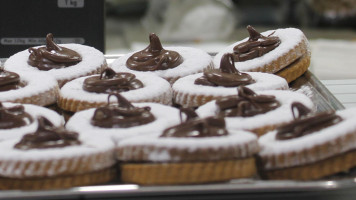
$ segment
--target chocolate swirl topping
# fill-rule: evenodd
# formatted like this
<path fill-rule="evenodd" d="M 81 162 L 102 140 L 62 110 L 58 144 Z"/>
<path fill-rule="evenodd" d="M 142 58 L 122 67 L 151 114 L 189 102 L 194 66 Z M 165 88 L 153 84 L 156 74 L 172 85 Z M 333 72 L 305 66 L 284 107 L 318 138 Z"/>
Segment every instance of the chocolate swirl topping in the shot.
<path fill-rule="evenodd" d="M 170 51 L 163 48 L 158 36 L 153 33 L 151 33 L 149 37 L 150 43 L 148 47 L 141 51 L 135 53 L 127 60 L 126 64 L 129 69 L 140 71 L 149 71 L 164 70 L 176 67 L 182 63 L 183 59 L 179 53 L 175 51 Z"/>
<path fill-rule="evenodd" d="M 160 137 L 186 137 L 190 138 L 205 137 L 212 137 L 225 136 L 229 134 L 225 127 L 225 122 L 224 118 L 215 116 L 199 119 L 198 116 L 193 109 L 189 108 L 181 108 L 180 110 L 181 124 L 165 129 Z M 185 122 L 182 122 L 182 113 L 184 113 L 188 116 Z"/>
<path fill-rule="evenodd" d="M 23 106 L 22 105 L 18 105 L 11 107 L 4 107 L 0 101 L 0 129 L 8 129 L 17 128 L 31 124 L 33 121 L 32 117 L 26 112 L 25 111 Z"/>
<path fill-rule="evenodd" d="M 220 65 L 220 69 L 208 69 L 204 71 L 204 75 L 201 77 L 195 80 L 194 84 L 201 85 L 212 86 L 235 87 L 243 85 L 247 85 L 251 84 L 255 82 L 249 74 L 239 72 L 235 67 L 234 61 L 233 54 L 224 54 L 221 60 Z"/>
<path fill-rule="evenodd" d="M 216 105 L 218 106 L 220 111 L 219 114 L 220 116 L 231 117 L 236 116 L 247 117 L 254 116 L 258 114 L 262 114 L 275 109 L 279 107 L 280 103 L 276 100 L 275 96 L 269 95 L 258 95 L 250 89 L 244 86 L 240 86 L 238 89 L 238 96 L 230 96 L 221 98 L 216 101 Z"/>
<path fill-rule="evenodd" d="M 253 59 L 261 56 L 271 51 L 280 45 L 281 42 L 279 38 L 275 36 L 270 36 L 274 34 L 274 32 L 267 36 L 268 37 L 264 36 L 258 32 L 251 26 L 246 26 L 250 36 L 248 40 L 248 41 L 241 43 L 237 45 L 233 48 L 235 62 L 240 62 Z"/>
<path fill-rule="evenodd" d="M 90 77 L 85 79 L 83 85 L 83 90 L 90 92 L 101 93 L 109 93 L 107 94 L 114 92 L 123 92 L 136 89 L 143 88 L 143 84 L 140 80 L 136 79 L 136 77 L 134 74 L 125 72 L 117 73 L 113 70 L 110 68 L 106 68 L 106 69 L 102 71 L 100 75 Z"/>
<path fill-rule="evenodd" d="M 23 136 L 21 140 L 16 144 L 15 144 L 14 148 L 22 150 L 36 149 L 55 148 L 70 146 L 76 145 L 80 145 L 82 143 L 78 139 L 78 133 L 66 130 L 63 126 L 56 127 L 46 118 L 41 115 L 38 119 L 38 128 L 34 133 L 30 133 Z"/>
<path fill-rule="evenodd" d="M 78 53 L 70 49 L 57 45 L 53 40 L 53 36 L 50 32 L 46 37 L 46 43 L 47 43 L 45 47 L 35 48 L 29 48 L 30 55 L 28 60 L 28 64 L 34 67 L 36 67 L 40 70 L 47 71 L 53 69 L 58 69 L 63 68 L 74 65 L 80 62 L 82 58 Z"/>
<path fill-rule="evenodd" d="M 17 73 L 6 71 L 2 68 L 0 68 L 0 92 L 12 90 L 21 88 L 20 80 L 20 76 Z"/>
<path fill-rule="evenodd" d="M 294 118 L 292 122 L 281 126 L 277 128 L 277 132 L 276 137 L 277 140 L 286 140 L 301 137 L 312 133 L 328 127 L 336 124 L 342 121 L 342 119 L 340 116 L 336 115 L 334 111 L 328 111 L 321 113 L 315 114 L 311 114 L 311 110 L 309 109 L 301 103 L 297 102 L 294 102 L 291 107 Z M 297 117 L 296 110 L 298 114 Z"/>
<path fill-rule="evenodd" d="M 128 100 L 118 93 L 111 93 L 108 97 L 108 104 L 104 107 L 100 107 L 96 109 L 93 116 L 91 120 L 92 125 L 104 128 L 125 128 L 137 126 L 147 124 L 154 121 L 156 119 L 150 111 L 151 107 L 143 107 L 141 108 L 133 106 Z M 110 105 L 109 100 L 111 96 L 116 96 L 118 102 L 118 106 Z"/>

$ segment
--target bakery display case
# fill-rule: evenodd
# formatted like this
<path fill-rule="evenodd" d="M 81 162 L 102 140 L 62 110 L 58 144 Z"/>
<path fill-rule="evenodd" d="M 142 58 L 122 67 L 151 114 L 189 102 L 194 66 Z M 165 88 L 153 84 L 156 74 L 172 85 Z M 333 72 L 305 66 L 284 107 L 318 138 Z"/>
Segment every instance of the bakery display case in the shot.
<path fill-rule="evenodd" d="M 6 116 L 20 115 L 19 123 L 30 126 L 23 134 L 0 137 L 0 147 L 9 154 L 0 156 L 0 183 L 0 199 L 286 199 L 352 199 L 356 190 L 356 169 L 353 165 L 352 149 L 354 136 L 349 133 L 347 140 L 337 138 L 324 148 L 317 149 L 316 155 L 336 151 L 337 147 L 349 157 L 336 167 L 308 164 L 316 171 L 302 174 L 294 163 L 306 163 L 303 156 L 292 151 L 288 157 L 267 161 L 270 157 L 264 155 L 262 150 L 289 152 L 293 147 L 273 148 L 284 142 L 269 143 L 265 136 L 276 129 L 281 140 L 305 136 L 320 123 L 327 123 L 327 127 L 343 123 L 352 128 L 353 109 L 340 98 L 340 94 L 325 84 L 334 74 L 327 71 L 336 67 L 320 61 L 322 49 L 317 46 L 323 37 L 333 41 L 341 38 L 351 44 L 356 38 L 353 21 L 355 14 L 349 0 L 345 0 L 336 7 L 330 7 L 331 1 L 255 1 L 235 0 L 217 1 L 213 0 L 164 2 L 159 0 L 107 1 L 76 0 L 39 2 L 47 10 L 42 14 L 52 16 L 44 20 L 36 14 L 36 21 L 44 26 L 36 34 L 22 35 L 1 18 L 1 25 L 1 41 L 0 62 L 0 82 L 6 79 L 6 89 L 0 91 L 0 101 L 37 104 L 20 108 L 17 104 L 5 103 L 0 105 L 0 127 L 8 127 Z M 67 31 L 55 26 L 63 14 L 56 9 L 64 11 L 69 18 Z M 248 163 L 237 172 L 229 167 L 231 160 Z M 206 163 L 219 165 L 223 170 L 204 173 Z M 235 137 L 192 142 L 192 138 L 223 137 L 232 133 Z M 315 143 L 334 138 L 329 130 L 318 138 L 314 137 Z M 167 173 L 167 166 L 184 171 L 180 177 Z M 36 157 L 34 161 L 13 164 L 12 157 L 26 160 Z M 278 160 L 287 164 L 287 171 L 279 173 Z M 286 124 L 310 124 L 310 126 L 291 128 Z M 8 1 L 3 1 L 0 8 L 11 7 Z M 15 1 L 22 9 L 27 6 L 20 0 Z M 266 115 L 265 119 L 250 117 L 255 115 Z M 178 143 L 168 137 L 182 137 Z M 298 145 L 308 148 L 309 141 Z M 323 64 L 326 75 L 319 72 Z M 31 106 L 42 108 L 33 112 Z M 150 175 L 149 169 L 159 173 Z M 86 21 L 79 26 L 75 21 Z M 320 159 L 324 162 L 333 156 Z M 335 59 L 343 60 L 337 53 Z M 244 121 L 238 117 L 252 118 Z M 70 149 L 65 152 L 57 147 Z M 341 42 L 340 49 L 347 47 Z M 223 154 L 221 161 L 215 159 Z M 78 66 L 88 70 L 77 70 Z M 197 167 L 186 169 L 186 165 Z M 344 56 L 348 63 L 354 63 Z M 323 59 L 332 59 L 324 55 Z M 27 44 L 16 44 L 23 41 Z"/>

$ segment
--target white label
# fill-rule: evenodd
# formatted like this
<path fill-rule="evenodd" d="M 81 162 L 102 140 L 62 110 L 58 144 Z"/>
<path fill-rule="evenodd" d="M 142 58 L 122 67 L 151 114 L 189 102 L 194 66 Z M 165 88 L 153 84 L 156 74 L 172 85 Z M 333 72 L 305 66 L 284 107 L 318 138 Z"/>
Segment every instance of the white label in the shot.
<path fill-rule="evenodd" d="M 58 7 L 61 8 L 83 8 L 84 6 L 84 0 L 58 0 L 57 3 Z"/>
<path fill-rule="evenodd" d="M 46 39 L 44 38 L 1 38 L 0 43 L 3 45 L 41 45 L 46 44 Z M 54 42 L 59 44 L 70 43 L 84 44 L 85 43 L 85 39 L 83 38 L 54 38 Z"/>

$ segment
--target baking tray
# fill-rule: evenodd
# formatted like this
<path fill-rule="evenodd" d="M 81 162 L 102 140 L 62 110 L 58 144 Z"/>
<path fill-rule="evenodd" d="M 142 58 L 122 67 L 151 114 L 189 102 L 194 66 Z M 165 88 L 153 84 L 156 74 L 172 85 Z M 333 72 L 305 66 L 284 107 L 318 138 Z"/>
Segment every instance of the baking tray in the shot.
<path fill-rule="evenodd" d="M 278 181 L 254 179 L 245 179 L 233 180 L 223 183 L 192 185 L 168 186 L 141 186 L 133 184 L 122 184 L 116 181 L 103 185 L 75 187 L 69 189 L 55 190 L 31 191 L 7 190 L 0 191 L 0 199 L 81 199 L 164 199 L 227 199 L 306 199 L 354 199 L 356 196 L 356 167 L 347 172 L 338 174 L 321 180 L 313 181 Z M 306 73 L 290 84 L 291 90 L 303 93 L 310 97 L 317 107 L 317 111 L 320 112 L 327 110 L 339 110 L 345 108 L 317 78 L 309 70 Z M 121 55 L 107 55 L 106 57 L 109 64 Z"/>

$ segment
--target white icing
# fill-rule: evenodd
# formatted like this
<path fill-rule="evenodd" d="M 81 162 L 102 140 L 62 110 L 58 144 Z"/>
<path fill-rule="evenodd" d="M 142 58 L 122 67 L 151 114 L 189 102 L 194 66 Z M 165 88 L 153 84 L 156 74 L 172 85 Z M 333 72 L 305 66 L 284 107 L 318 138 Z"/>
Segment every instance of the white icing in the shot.
<path fill-rule="evenodd" d="M 12 90 L 0 92 L 0 101 L 4 102 L 5 101 L 15 101 L 13 100 L 28 98 L 34 95 L 38 95 L 38 94 L 46 92 L 54 88 L 58 87 L 57 81 L 52 77 L 46 75 L 42 73 L 22 72 L 17 72 L 20 76 L 20 82 L 27 84 L 23 87 L 15 90 Z M 51 97 L 47 97 L 52 99 L 51 103 L 55 103 L 56 99 L 57 98 L 55 96 Z"/>
<path fill-rule="evenodd" d="M 175 149 L 186 150 L 191 153 L 200 149 L 212 148 L 217 149 L 232 146 L 238 146 L 243 145 L 250 146 L 251 150 L 242 151 L 242 157 L 250 156 L 247 154 L 252 152 L 250 151 L 256 148 L 256 146 L 252 145 L 256 142 L 257 138 L 255 135 L 249 132 L 231 130 L 233 131 L 229 131 L 229 135 L 225 136 L 215 137 L 189 138 L 160 137 L 154 136 L 140 136 L 127 139 L 123 140 L 119 143 L 117 148 L 121 149 L 124 153 L 122 155 L 118 155 L 118 160 L 125 160 L 130 159 L 130 156 L 134 156 L 135 152 L 125 152 L 126 147 L 134 146 L 138 146 L 145 150 L 145 154 L 147 154 L 150 161 L 160 162 L 165 161 L 176 161 L 177 158 L 171 157 L 168 151 L 171 149 Z M 150 148 L 150 146 L 154 146 L 154 149 Z M 132 149 L 128 147 L 129 151 Z M 165 152 L 162 148 L 166 149 Z M 146 146 L 149 149 L 145 149 Z"/>
<path fill-rule="evenodd" d="M 274 95 L 281 104 L 281 106 L 276 109 L 263 114 L 259 114 L 251 117 L 227 117 L 225 118 L 227 130 L 233 129 L 238 130 L 252 130 L 257 128 L 261 128 L 270 125 L 275 125 L 287 122 L 293 119 L 291 108 L 291 104 L 294 102 L 301 102 L 306 106 L 313 109 L 313 103 L 308 97 L 303 94 L 289 91 L 274 91 L 256 91 L 257 94 Z M 218 108 L 214 100 L 203 105 L 197 109 L 197 112 L 200 117 L 214 116 L 219 112 Z"/>
<path fill-rule="evenodd" d="M 304 34 L 301 30 L 294 28 L 287 28 L 283 29 L 279 29 L 275 30 L 275 32 L 272 36 L 277 36 L 281 39 L 281 44 L 277 48 L 260 57 L 245 61 L 241 62 L 235 62 L 235 65 L 238 70 L 245 71 L 251 71 L 275 60 L 279 57 L 288 53 L 292 49 L 296 46 L 305 38 Z M 233 53 L 233 48 L 237 45 L 248 40 L 248 38 L 246 38 L 233 44 L 220 51 L 214 58 L 214 65 L 219 66 L 222 56 L 226 53 Z M 272 30 L 261 33 L 262 35 L 267 36 L 271 34 L 274 30 Z"/>
<path fill-rule="evenodd" d="M 90 170 L 100 170 L 111 166 L 115 163 L 113 154 L 114 144 L 110 139 L 98 137 L 94 135 L 80 135 L 79 140 L 81 141 L 81 145 L 69 146 L 61 148 L 32 149 L 28 150 L 23 150 L 15 149 L 14 146 L 20 140 L 18 139 L 0 141 L 0 148 L 3 152 L 0 156 L 0 175 L 7 177 L 21 177 L 25 176 L 29 177 L 36 176 L 43 176 L 44 173 L 47 176 L 53 176 L 67 171 L 76 169 L 81 170 L 81 168 L 90 168 Z M 41 168 L 36 168 L 35 162 L 39 162 L 40 161 L 47 165 L 48 169 L 45 171 Z M 84 159 L 89 159 L 89 166 L 78 166 L 79 161 Z M 67 159 L 73 159 L 72 167 L 66 168 L 60 166 L 65 166 L 66 164 L 58 166 L 60 164 L 67 163 Z M 95 159 L 96 155 L 101 154 L 101 153 L 105 154 L 100 163 Z M 24 174 L 21 173 L 26 166 L 26 170 Z M 17 170 L 13 169 L 17 167 Z"/>
<path fill-rule="evenodd" d="M 20 138 L 25 134 L 33 132 L 37 130 L 37 126 L 38 124 L 36 119 L 40 116 L 43 116 L 50 120 L 55 126 L 59 126 L 64 124 L 64 120 L 62 116 L 51 110 L 46 108 L 34 105 L 28 104 L 20 104 L 8 103 L 4 103 L 2 104 L 6 107 L 11 107 L 17 105 L 23 105 L 25 109 L 26 112 L 31 115 L 34 121 L 34 122 L 26 126 L 10 129 L 0 129 L 0 141 L 2 140 L 6 140 L 14 138 Z"/>
<path fill-rule="evenodd" d="M 259 138 L 259 143 L 261 147 L 261 150 L 259 154 L 263 157 L 270 155 L 286 154 L 292 152 L 298 152 L 304 149 L 308 149 L 313 147 L 319 145 L 323 144 L 327 142 L 334 141 L 338 138 L 342 137 L 352 132 L 356 133 L 356 108 L 352 108 L 345 110 L 335 112 L 345 120 L 337 124 L 304 136 L 292 139 L 286 140 L 276 140 L 277 131 L 272 131 L 264 135 Z M 309 157 L 307 159 L 309 160 L 302 160 L 306 157 L 301 157 L 295 158 L 293 163 L 288 163 L 288 166 L 292 166 L 299 165 L 310 162 L 314 162 L 325 158 L 331 156 L 335 153 L 335 148 L 330 147 L 324 157 L 313 158 Z M 349 143 L 341 145 L 341 150 L 339 149 L 336 151 L 345 152 L 356 148 L 356 143 L 347 142 Z M 271 168 L 270 162 L 267 162 L 265 167 L 267 169 Z M 287 163 L 283 163 L 282 165 L 287 165 Z"/>
<path fill-rule="evenodd" d="M 125 92 L 121 92 L 120 94 L 130 101 L 135 102 L 149 101 L 155 98 L 162 98 L 162 95 L 166 97 L 160 101 L 166 104 L 171 104 L 172 97 L 173 93 L 170 84 L 166 80 L 155 75 L 145 73 L 147 74 L 135 74 L 137 79 L 138 79 L 144 84 L 143 88 L 132 90 Z M 100 102 L 107 103 L 108 94 L 100 93 L 88 92 L 82 89 L 83 83 L 85 79 L 92 76 L 87 76 L 85 77 L 78 78 L 66 83 L 60 90 L 60 95 L 62 98 L 73 99 L 82 101 L 93 102 Z M 113 102 L 117 102 L 116 98 L 111 98 L 110 101 Z"/>
<path fill-rule="evenodd" d="M 48 71 L 42 71 L 35 67 L 30 66 L 27 62 L 30 54 L 28 50 L 25 50 L 17 53 L 10 57 L 4 64 L 4 68 L 7 70 L 17 72 L 22 72 L 26 71 L 33 72 L 40 72 L 44 73 L 53 77 L 58 81 L 63 80 L 70 80 L 87 74 L 100 68 L 101 64 L 105 63 L 105 58 L 102 52 L 92 47 L 87 46 L 78 44 L 61 44 L 59 45 L 68 48 L 77 52 L 82 56 L 82 61 L 75 65 L 60 69 L 52 69 Z"/>
<path fill-rule="evenodd" d="M 149 73 L 154 73 L 159 76 L 166 79 L 174 77 L 181 77 L 192 74 L 202 72 L 206 68 L 212 63 L 212 59 L 210 55 L 203 51 L 199 49 L 187 47 L 163 47 L 167 50 L 177 51 L 184 59 L 183 63 L 174 68 L 169 69 L 165 70 L 158 70 Z M 126 67 L 126 62 L 129 57 L 136 52 L 134 52 L 125 55 L 119 58 L 112 63 L 111 67 L 116 71 L 122 71 L 134 73 L 147 73 L 149 72 L 144 72 L 132 70 Z"/>
<path fill-rule="evenodd" d="M 94 108 L 78 112 L 73 115 L 66 124 L 66 129 L 76 131 L 82 134 L 88 134 L 86 133 L 95 134 L 111 138 L 117 143 L 123 139 L 139 135 L 152 134 L 160 134 L 166 128 L 174 125 L 180 123 L 179 110 L 173 107 L 166 106 L 161 104 L 151 103 L 134 103 L 135 106 L 140 107 L 148 106 L 151 107 L 151 113 L 155 116 L 156 120 L 150 123 L 138 126 L 126 128 L 103 128 L 92 125 L 90 122 L 95 110 Z"/>
<path fill-rule="evenodd" d="M 224 87 L 220 86 L 216 87 L 209 86 L 199 85 L 194 84 L 194 81 L 198 78 L 202 77 L 204 73 L 199 73 L 197 74 L 189 75 L 185 77 L 178 79 L 172 86 L 174 92 L 176 93 L 180 92 L 198 95 L 213 96 L 220 96 L 237 95 L 237 87 Z M 252 84 L 245 86 L 253 90 L 259 91 L 263 90 L 282 89 L 289 89 L 288 84 L 285 79 L 275 75 L 271 74 L 264 73 L 258 72 L 247 72 L 256 82 Z"/>

